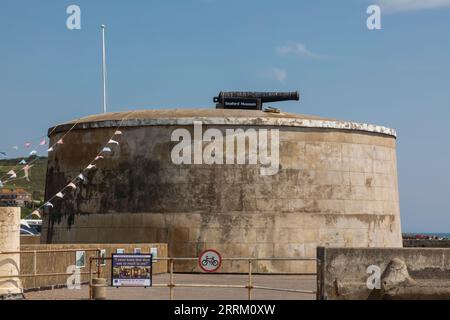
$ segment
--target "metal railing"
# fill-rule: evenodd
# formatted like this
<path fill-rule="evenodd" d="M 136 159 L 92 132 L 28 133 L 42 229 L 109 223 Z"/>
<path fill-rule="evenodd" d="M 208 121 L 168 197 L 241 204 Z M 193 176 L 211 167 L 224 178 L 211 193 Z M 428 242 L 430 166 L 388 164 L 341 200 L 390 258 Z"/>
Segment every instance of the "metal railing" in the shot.
<path fill-rule="evenodd" d="M 168 267 L 169 279 L 168 283 L 162 283 L 152 284 L 152 287 L 167 287 L 169 290 L 169 299 L 174 300 L 174 288 L 225 288 L 246 289 L 248 300 L 252 300 L 253 290 L 263 290 L 285 292 L 308 294 L 317 294 L 318 291 L 297 289 L 282 288 L 254 285 L 254 277 L 253 266 L 255 262 L 262 261 L 312 261 L 320 263 L 316 258 L 223 258 L 222 261 L 248 261 L 248 273 L 247 284 L 216 284 L 194 283 L 175 283 L 174 278 L 174 263 L 177 261 L 189 261 L 198 262 L 199 257 L 189 258 L 178 258 L 158 257 L 156 261 L 168 261 Z M 73 249 L 57 249 L 35 250 L 29 250 L 5 252 L 0 252 L 0 255 L 29 254 L 33 254 L 33 272 L 25 274 L 9 275 L 0 276 L 0 279 L 23 278 L 52 277 L 50 276 L 70 276 L 75 273 L 69 272 L 37 273 L 37 260 L 38 254 L 47 253 L 67 253 L 80 251 L 91 252 L 97 252 L 95 257 L 89 257 L 89 271 L 82 272 L 78 272 L 79 275 L 88 275 L 89 291 L 89 298 L 92 299 L 92 290 L 93 286 L 92 281 L 94 274 L 100 279 L 103 265 L 98 261 L 112 260 L 112 257 L 101 257 L 101 249 L 83 248 L 77 248 Z M 312 275 L 319 277 L 321 273 L 301 273 L 301 275 Z M 281 273 L 284 275 L 300 275 L 299 273 Z M 97 261 L 95 271 L 93 267 L 93 261 Z M 269 275 L 274 273 L 264 273 Z M 318 283 L 321 280 L 317 279 Z"/>
<path fill-rule="evenodd" d="M 19 269 L 17 275 L 8 275 L 0 276 L 0 279 L 21 278 L 35 278 L 39 277 L 62 276 L 69 276 L 74 274 L 66 272 L 44 273 L 37 273 L 37 255 L 44 253 L 67 253 L 80 251 L 89 252 L 96 252 L 99 259 L 101 253 L 101 249 L 83 248 L 77 248 L 75 249 L 56 249 L 34 250 L 11 251 L 9 252 L 0 252 L 0 256 L 3 255 L 11 255 L 20 254 L 18 255 L 27 254 L 33 254 L 33 273 L 27 274 L 21 274 Z M 93 275 L 92 269 L 88 271 L 82 272 L 81 271 L 77 274 L 84 275 Z M 94 274 L 100 274 L 100 265 L 97 270 Z"/>
<path fill-rule="evenodd" d="M 158 257 L 157 261 L 168 261 L 169 265 L 169 283 L 164 283 L 152 284 L 152 287 L 165 287 L 169 288 L 169 299 L 174 300 L 174 288 L 234 288 L 245 289 L 249 292 L 247 294 L 248 300 L 252 300 L 253 290 L 264 290 L 308 294 L 317 294 L 317 291 L 296 289 L 282 288 L 263 286 L 254 285 L 253 278 L 254 275 L 253 270 L 253 263 L 259 261 L 311 261 L 318 262 L 317 258 L 223 258 L 222 261 L 248 261 L 248 277 L 247 284 L 206 284 L 184 283 L 175 283 L 174 278 L 174 261 L 198 261 L 199 257 L 193 258 L 164 258 Z M 89 262 L 89 299 L 93 299 L 92 270 L 93 261 L 104 260 L 112 260 L 112 257 L 90 257 Z M 317 276 L 317 273 L 301 273 L 301 275 L 311 275 Z M 300 275 L 299 273 L 282 273 L 285 275 Z M 100 278 L 101 275 L 100 268 L 97 273 Z"/>

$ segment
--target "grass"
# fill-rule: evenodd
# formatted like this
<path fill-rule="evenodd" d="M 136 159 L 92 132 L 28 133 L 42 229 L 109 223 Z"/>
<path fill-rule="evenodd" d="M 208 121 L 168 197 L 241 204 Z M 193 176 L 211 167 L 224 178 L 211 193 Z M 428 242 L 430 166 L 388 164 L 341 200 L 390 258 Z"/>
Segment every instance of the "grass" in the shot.
<path fill-rule="evenodd" d="M 33 157 L 26 159 L 27 163 L 34 161 L 32 164 L 33 166 L 29 172 L 29 177 L 30 181 L 23 179 L 24 175 L 24 171 L 20 171 L 23 165 L 17 165 L 23 158 L 11 159 L 6 159 L 0 160 L 0 178 L 4 184 L 4 188 L 14 189 L 18 188 L 22 188 L 31 193 L 32 194 L 36 191 L 40 193 L 40 197 L 44 198 L 45 184 L 47 165 L 47 157 Z M 12 168 L 17 174 L 18 179 L 7 183 L 4 181 L 7 180 L 8 176 L 5 177 L 6 173 L 11 170 Z"/>

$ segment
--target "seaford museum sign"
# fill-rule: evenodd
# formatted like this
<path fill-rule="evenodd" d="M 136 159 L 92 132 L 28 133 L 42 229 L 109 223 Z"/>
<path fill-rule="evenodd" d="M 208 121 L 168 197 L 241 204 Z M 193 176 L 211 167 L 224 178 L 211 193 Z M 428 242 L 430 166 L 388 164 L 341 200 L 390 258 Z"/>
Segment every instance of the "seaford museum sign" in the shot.
<path fill-rule="evenodd" d="M 257 129 L 251 128 L 245 129 L 225 129 L 225 138 L 222 130 L 215 128 L 209 128 L 203 132 L 202 121 L 194 121 L 194 136 L 192 137 L 191 132 L 184 128 L 179 128 L 173 131 L 171 137 L 171 141 L 180 142 L 173 147 L 171 154 L 171 158 L 173 163 L 177 165 L 186 164 L 210 164 L 227 165 L 240 164 L 261 165 L 260 172 L 261 175 L 273 175 L 278 173 L 279 169 L 279 129 Z"/>

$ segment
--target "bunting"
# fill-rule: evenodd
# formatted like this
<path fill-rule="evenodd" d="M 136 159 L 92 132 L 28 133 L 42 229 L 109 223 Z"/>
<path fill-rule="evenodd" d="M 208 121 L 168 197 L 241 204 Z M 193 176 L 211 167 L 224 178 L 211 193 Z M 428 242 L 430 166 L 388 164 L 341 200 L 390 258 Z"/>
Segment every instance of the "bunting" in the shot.
<path fill-rule="evenodd" d="M 67 187 L 69 187 L 73 189 L 73 190 L 77 189 L 76 185 L 72 182 L 68 184 Z"/>
<path fill-rule="evenodd" d="M 86 170 L 88 170 L 96 168 L 97 167 L 93 164 L 89 164 L 86 168 Z"/>
<path fill-rule="evenodd" d="M 54 206 L 50 200 L 57 198 L 63 199 L 66 195 L 62 192 L 67 188 L 71 188 L 72 190 L 76 190 L 78 186 L 74 183 L 78 180 L 81 181 L 86 181 L 86 178 L 84 174 L 83 175 L 84 171 L 90 170 L 96 168 L 96 166 L 93 162 L 105 158 L 100 153 L 107 152 L 112 152 L 111 148 L 108 147 L 109 144 L 119 145 L 119 142 L 113 139 L 114 136 L 122 135 L 122 133 L 119 129 L 122 125 L 123 121 L 132 114 L 123 119 L 120 124 L 115 131 L 113 135 L 108 141 L 106 145 L 102 148 L 100 152 L 88 166 L 75 178 L 71 181 L 62 189 L 52 197 L 42 206 L 35 211 L 40 218 L 39 210 L 44 207 L 49 207 L 53 208 Z M 54 151 L 54 147 L 59 144 L 63 144 L 64 143 L 63 139 L 75 126 L 78 122 L 78 120 L 71 129 L 60 139 L 59 139 L 57 143 L 53 145 L 48 148 L 48 152 Z M 43 140 L 40 142 L 42 143 L 45 141 Z M 39 145 L 44 145 L 43 143 Z"/>
<path fill-rule="evenodd" d="M 8 175 L 10 175 L 10 179 L 18 177 L 17 176 L 17 175 L 14 170 L 10 170 L 7 174 Z"/>
<path fill-rule="evenodd" d="M 29 176 L 29 172 L 32 166 L 31 166 L 27 164 L 27 165 L 24 166 L 22 170 L 24 171 L 24 177 L 28 182 L 30 181 Z"/>
<path fill-rule="evenodd" d="M 17 178 L 17 174 L 22 171 L 26 172 L 24 178 L 29 182 L 29 171 L 32 166 L 30 165 L 35 161 L 39 160 L 39 157 L 35 157 L 37 158 L 30 160 L 27 164 L 28 158 L 27 160 L 23 159 L 14 166 L 11 171 L 4 175 L 5 176 L 0 176 L 0 179 L 3 180 L 2 186 L 8 182 L 12 181 L 12 179 Z M 63 140 L 75 127 L 79 123 L 79 119 L 77 119 L 71 128 L 67 131 L 65 133 L 58 141 L 58 142 L 54 144 L 47 149 L 47 153 L 48 152 L 54 151 L 56 145 L 63 144 Z M 36 145 L 41 146 L 46 146 L 48 143 L 48 141 L 44 135 L 36 141 Z M 38 149 L 36 148 L 29 152 L 29 156 L 38 156 Z M 26 141 L 24 144 L 25 148 L 31 148 L 34 144 L 30 141 Z M 48 133 L 48 137 L 57 129 L 59 125 L 57 125 Z M 19 150 L 19 145 L 15 145 L 11 147 L 11 148 L 17 151 Z M 4 156 L 6 158 L 8 155 L 4 152 L 0 153 L 0 157 Z M 24 167 L 17 171 L 13 171 L 22 164 Z M 8 179 L 4 180 L 9 174 L 10 176 Z"/>
<path fill-rule="evenodd" d="M 110 139 L 107 144 L 112 144 L 119 145 L 119 142 L 112 139 Z"/>
<path fill-rule="evenodd" d="M 31 216 L 35 215 L 36 216 L 39 218 L 41 218 L 41 214 L 40 214 L 39 210 L 37 210 L 33 211 L 30 215 Z"/>

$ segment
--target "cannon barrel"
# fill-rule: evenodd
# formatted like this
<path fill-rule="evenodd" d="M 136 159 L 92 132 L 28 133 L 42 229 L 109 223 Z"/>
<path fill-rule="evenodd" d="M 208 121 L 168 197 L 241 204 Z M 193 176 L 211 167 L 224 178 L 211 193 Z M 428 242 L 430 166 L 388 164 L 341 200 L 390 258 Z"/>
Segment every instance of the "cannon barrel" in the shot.
<path fill-rule="evenodd" d="M 225 99 L 259 99 L 263 103 L 270 102 L 289 101 L 291 100 L 298 101 L 300 97 L 298 91 L 292 92 L 225 92 L 221 91 L 218 96 L 214 98 L 214 103 L 224 103 Z"/>

